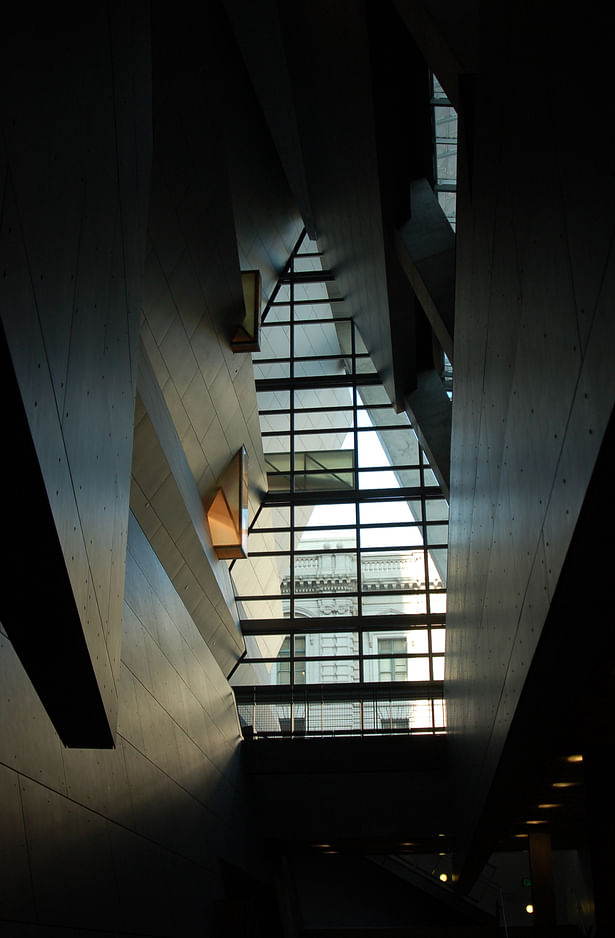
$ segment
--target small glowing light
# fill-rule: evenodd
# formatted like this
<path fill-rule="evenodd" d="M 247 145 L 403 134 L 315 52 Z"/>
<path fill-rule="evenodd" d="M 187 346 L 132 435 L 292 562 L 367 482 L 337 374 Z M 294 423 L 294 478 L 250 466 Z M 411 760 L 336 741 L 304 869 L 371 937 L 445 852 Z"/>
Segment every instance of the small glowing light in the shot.
<path fill-rule="evenodd" d="M 579 763 L 583 762 L 583 758 L 582 754 L 573 754 L 565 757 L 565 761 L 572 763 Z"/>
<path fill-rule="evenodd" d="M 441 873 L 439 876 L 440 881 L 444 883 L 448 881 L 448 875 L 445 873 Z"/>
<path fill-rule="evenodd" d="M 529 825 L 537 825 L 546 823 L 548 822 L 544 819 L 533 819 L 531 820 L 527 820 L 525 823 Z"/>
<path fill-rule="evenodd" d="M 561 807 L 561 804 L 551 803 L 542 803 L 538 805 L 539 810 L 540 809 L 551 809 Z"/>
<path fill-rule="evenodd" d="M 315 848 L 322 849 L 330 848 L 332 844 L 328 843 L 320 843 L 318 844 L 313 844 L 314 849 Z"/>
<path fill-rule="evenodd" d="M 404 847 L 408 847 L 416 845 L 412 842 L 402 842 L 401 841 L 400 846 Z"/>
<path fill-rule="evenodd" d="M 529 914 L 533 914 L 534 912 L 534 908 L 533 904 L 527 904 L 525 908 L 526 912 Z"/>
<path fill-rule="evenodd" d="M 446 837 L 446 834 L 440 833 L 442 834 L 438 834 L 439 839 L 440 838 L 442 838 Z"/>
<path fill-rule="evenodd" d="M 446 853 L 444 852 L 439 852 L 439 856 L 446 856 Z"/>
<path fill-rule="evenodd" d="M 337 854 L 340 852 L 339 851 L 331 849 L 326 849 L 328 850 L 323 850 L 323 854 Z"/>
<path fill-rule="evenodd" d="M 513 836 L 516 838 L 527 838 L 527 833 L 518 833 Z"/>
<path fill-rule="evenodd" d="M 563 788 L 574 787 L 578 785 L 578 782 L 566 781 L 556 782 L 552 783 L 552 787 L 559 788 Z"/>

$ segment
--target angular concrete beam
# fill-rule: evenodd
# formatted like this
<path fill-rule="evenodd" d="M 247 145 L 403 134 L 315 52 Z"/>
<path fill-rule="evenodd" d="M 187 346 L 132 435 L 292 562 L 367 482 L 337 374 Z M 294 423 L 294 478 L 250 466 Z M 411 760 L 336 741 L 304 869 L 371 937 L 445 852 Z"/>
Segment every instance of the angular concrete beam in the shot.
<path fill-rule="evenodd" d="M 453 362 L 455 285 L 455 235 L 427 180 L 422 178 L 411 183 L 411 217 L 396 234 L 395 241 L 399 260 L 440 344 L 451 362 Z"/>
<path fill-rule="evenodd" d="M 458 109 L 460 101 L 459 77 L 463 75 L 474 73 L 476 69 L 478 27 L 478 4 L 473 0 L 448 0 L 435 4 L 430 0 L 394 0 L 395 7 L 428 64 L 438 78 L 453 106 Z"/>
<path fill-rule="evenodd" d="M 417 388 L 405 397 L 405 408 L 421 445 L 426 453 L 433 471 L 444 494 L 448 500 L 450 489 L 450 464 L 452 409 L 451 402 L 447 395 L 440 377 L 434 368 L 417 372 Z"/>
<path fill-rule="evenodd" d="M 285 48 L 277 1 L 273 0 L 262 0 L 257 5 L 249 0 L 226 0 L 224 5 L 278 154 L 289 184 L 297 203 L 310 239 L 315 240 L 318 235 L 304 160 Z"/>
<path fill-rule="evenodd" d="M 131 510 L 148 538 L 179 595 L 208 646 L 224 673 L 230 671 L 245 649 L 229 571 L 226 563 L 218 560 L 212 545 L 199 492 L 145 348 L 141 345 L 138 374 L 138 412 L 135 428 L 131 497 Z"/>

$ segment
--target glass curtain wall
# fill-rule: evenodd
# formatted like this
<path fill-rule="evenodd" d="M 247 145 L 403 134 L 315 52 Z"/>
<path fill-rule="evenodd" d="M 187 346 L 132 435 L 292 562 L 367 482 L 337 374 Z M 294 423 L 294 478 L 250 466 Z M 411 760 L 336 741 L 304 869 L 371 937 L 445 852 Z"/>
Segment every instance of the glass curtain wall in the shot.
<path fill-rule="evenodd" d="M 268 305 L 262 328 L 261 351 L 253 356 L 264 453 L 268 469 L 268 492 L 249 532 L 249 559 L 234 562 L 232 569 L 248 654 L 233 676 L 241 717 L 264 734 L 347 732 L 442 732 L 445 720 L 441 697 L 444 672 L 448 506 L 405 414 L 395 414 L 352 319 L 347 314 L 314 243 L 301 240 Z M 268 593 L 251 591 L 258 563 L 274 561 L 278 573 Z M 259 685 L 278 688 L 255 717 Z"/>

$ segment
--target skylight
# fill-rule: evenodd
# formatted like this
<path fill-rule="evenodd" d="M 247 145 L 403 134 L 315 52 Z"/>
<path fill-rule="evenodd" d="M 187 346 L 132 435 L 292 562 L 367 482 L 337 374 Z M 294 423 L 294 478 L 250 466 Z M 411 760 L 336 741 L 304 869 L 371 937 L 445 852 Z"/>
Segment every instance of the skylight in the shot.
<path fill-rule="evenodd" d="M 307 241 L 290 266 L 263 323 L 261 352 L 253 356 L 269 491 L 251 527 L 248 560 L 237 561 L 232 570 L 248 654 L 233 676 L 242 719 L 264 735 L 443 731 L 444 626 L 446 606 L 447 505 L 406 415 L 394 413 L 361 339 L 321 262 L 316 246 Z M 275 688 L 275 705 L 261 698 L 266 687 Z M 322 697 L 318 708 L 310 698 L 317 686 Z"/>

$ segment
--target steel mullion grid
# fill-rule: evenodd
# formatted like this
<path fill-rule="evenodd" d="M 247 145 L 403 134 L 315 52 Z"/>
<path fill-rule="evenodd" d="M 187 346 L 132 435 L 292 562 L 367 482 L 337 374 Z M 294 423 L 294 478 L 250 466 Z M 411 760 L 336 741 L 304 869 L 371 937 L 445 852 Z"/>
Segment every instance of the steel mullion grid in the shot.
<path fill-rule="evenodd" d="M 349 316 L 341 317 L 322 317 L 298 319 L 298 322 L 302 325 L 321 325 L 325 323 L 351 322 L 353 318 Z M 286 320 L 276 320 L 265 324 L 264 328 L 275 328 L 290 325 L 290 319 Z M 312 305 L 318 301 L 316 300 L 312 301 L 308 300 L 303 301 L 299 300 L 294 300 L 294 307 L 307 304 Z M 279 305 L 289 306 L 289 300 Z M 324 303 L 329 303 L 329 299 L 320 301 Z"/>
<path fill-rule="evenodd" d="M 358 598 L 358 591 L 341 590 L 325 592 L 295 592 L 294 597 L 323 598 L 339 597 L 344 598 Z M 363 595 L 386 597 L 397 596 L 420 595 L 426 594 L 427 590 L 422 588 L 417 590 L 409 589 L 384 590 L 376 589 L 363 591 Z M 291 593 L 243 595 L 235 597 L 240 600 L 253 602 L 261 600 L 269 601 L 289 598 Z M 434 588 L 432 593 L 441 595 L 446 593 L 446 587 Z M 377 615 L 368 618 L 378 619 Z M 426 611 L 426 615 L 432 614 Z"/>
<path fill-rule="evenodd" d="M 426 629 L 445 630 L 446 614 L 419 614 L 415 613 L 396 616 L 373 617 L 373 620 L 378 621 L 378 628 L 374 628 L 371 616 L 360 620 L 355 616 L 335 618 L 335 632 L 412 631 Z M 331 624 L 333 620 L 329 618 L 324 619 L 321 617 L 316 620 L 319 624 L 315 627 L 315 619 L 265 619 L 241 620 L 246 635 L 285 635 L 295 632 L 301 634 L 323 634 L 332 632 Z M 259 623 L 258 628 L 254 629 L 254 623 Z"/>
<path fill-rule="evenodd" d="M 323 305 L 332 303 L 336 304 L 345 302 L 345 297 L 320 297 L 322 298 L 317 298 L 301 300 L 295 300 L 295 306 Z M 270 308 L 288 306 L 288 300 L 283 300 L 281 301 L 277 301 L 270 303 Z"/>
<path fill-rule="evenodd" d="M 291 502 L 289 515 L 290 527 L 290 540 L 289 544 L 290 554 L 290 583 L 289 610 L 291 618 L 294 618 L 295 610 L 295 573 L 294 536 L 295 506 Z M 294 393 L 291 388 L 289 392 L 289 403 L 290 411 L 289 416 L 290 442 L 289 450 L 290 466 L 289 485 L 291 493 L 295 493 L 295 433 Z M 289 374 L 293 382 L 295 377 L 294 366 L 294 286 L 294 280 L 292 277 L 289 288 L 290 307 L 289 305 L 290 317 L 289 348 L 291 359 Z M 294 687 L 294 665 L 291 665 L 291 682 Z M 294 256 L 289 269 L 294 272 Z M 291 655 L 294 650 L 294 635 L 291 640 L 292 644 Z"/>
<path fill-rule="evenodd" d="M 378 547 L 372 547 L 361 550 L 355 547 L 341 548 L 327 548 L 319 550 L 295 550 L 295 556 L 308 556 L 326 554 L 351 554 L 357 552 L 372 554 L 379 553 L 389 553 L 393 548 L 380 546 Z M 278 550 L 264 551 L 250 550 L 250 557 L 271 557 L 275 556 L 280 557 L 289 556 L 289 550 Z M 420 545 L 396 545 L 392 550 L 399 551 L 422 551 L 424 548 Z M 447 549 L 447 544 L 435 544 L 429 546 L 429 552 L 433 549 Z"/>
<path fill-rule="evenodd" d="M 305 362 L 318 361 L 337 361 L 341 358 L 347 358 L 351 356 L 343 354 L 312 355 L 269 358 L 254 358 L 255 363 L 259 365 L 279 363 L 292 363 L 292 361 Z M 364 353 L 360 352 L 355 354 L 355 359 L 370 359 L 369 353 Z M 352 377 L 359 377 L 353 370 Z M 275 323 L 270 326 L 272 328 L 276 325 L 283 325 Z M 366 374 L 372 374 L 376 372 L 369 372 Z M 361 378 L 365 373 L 360 373 Z M 299 324 L 303 324 L 299 319 Z M 293 283 L 290 287 L 294 287 Z"/>
<path fill-rule="evenodd" d="M 278 279 L 261 317 L 261 326 L 264 324 L 270 309 L 273 304 L 278 293 L 282 285 L 285 285 L 284 276 L 294 264 L 294 258 L 299 251 L 307 233 L 305 227 L 301 233 L 291 252 L 290 256 L 281 274 Z"/>
<path fill-rule="evenodd" d="M 427 613 L 431 613 L 431 605 L 429 583 L 429 559 L 427 535 L 426 500 L 422 495 L 421 500 L 422 524 L 422 532 L 424 555 L 424 570 L 426 589 L 426 609 Z M 423 490 L 425 489 L 425 455 L 421 447 L 420 452 L 421 465 L 420 476 Z"/>
<path fill-rule="evenodd" d="M 308 428 L 297 431 L 300 435 L 325 435 L 328 433 L 333 433 L 348 432 L 349 428 L 340 426 L 322 429 L 324 428 Z M 408 428 L 402 425 L 384 425 L 376 427 L 371 427 L 355 428 L 355 436 L 358 442 L 358 433 L 365 433 L 383 430 L 390 431 L 407 431 Z M 272 430 L 270 431 L 262 431 L 261 435 L 265 437 L 287 436 L 289 431 L 283 430 Z M 370 467 L 372 471 L 386 469 L 390 471 L 399 470 L 405 467 L 387 465 L 387 466 Z M 411 468 L 420 469 L 420 465 L 417 464 L 406 467 Z M 284 414 L 288 411 L 279 411 L 278 414 Z M 352 390 L 356 395 L 356 387 Z M 356 417 L 356 409 L 354 412 Z"/>
<path fill-rule="evenodd" d="M 411 522 L 369 522 L 363 523 L 362 527 L 367 528 L 385 529 L 386 528 L 414 528 L 433 527 L 439 524 L 446 524 L 446 521 L 436 521 L 424 522 L 422 520 Z M 312 526 L 300 525 L 295 527 L 295 531 L 302 532 L 308 530 L 313 531 L 326 530 L 351 530 L 355 527 L 353 523 L 347 523 L 345 524 L 317 525 Z M 290 525 L 258 528 L 254 533 L 288 533 L 291 529 Z M 445 541 L 440 544 L 430 546 L 446 546 Z M 289 507 L 284 505 L 281 506 L 276 504 L 270 507 Z M 321 503 L 315 502 L 314 507 Z M 416 496 L 412 500 L 419 500 Z M 392 548 L 386 547 L 385 551 Z M 374 550 L 379 548 L 369 548 Z"/>
<path fill-rule="evenodd" d="M 321 413 L 348 412 L 352 411 L 352 405 L 341 405 L 337 406 L 304 407 L 296 408 L 296 413 Z M 268 409 L 264 408 L 259 410 L 259 416 L 270 416 L 290 413 L 290 407 L 286 408 L 274 409 Z M 391 409 L 389 404 L 375 404 L 367 406 L 363 405 L 356 409 L 360 410 Z M 410 424 L 407 425 L 399 424 L 397 428 L 405 430 L 410 428 Z M 380 427 L 367 428 L 370 429 L 380 429 Z M 420 463 L 416 463 L 417 469 Z"/>
<path fill-rule="evenodd" d="M 328 655 L 297 655 L 293 653 L 291 660 L 295 663 L 342 661 L 358 661 L 362 658 L 368 661 L 424 658 L 428 657 L 428 652 L 386 652 L 388 653 Z M 247 664 L 260 663 L 274 663 L 289 660 L 287 657 L 281 658 L 277 656 L 265 657 L 246 657 L 242 660 Z M 296 634 L 288 632 L 293 639 Z M 370 631 L 380 631 L 378 628 Z M 379 683 L 377 680 L 369 683 Z M 299 631 L 297 635 L 303 635 Z M 432 675 L 430 681 L 434 680 Z"/>

